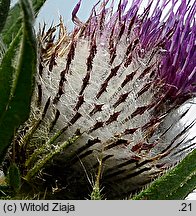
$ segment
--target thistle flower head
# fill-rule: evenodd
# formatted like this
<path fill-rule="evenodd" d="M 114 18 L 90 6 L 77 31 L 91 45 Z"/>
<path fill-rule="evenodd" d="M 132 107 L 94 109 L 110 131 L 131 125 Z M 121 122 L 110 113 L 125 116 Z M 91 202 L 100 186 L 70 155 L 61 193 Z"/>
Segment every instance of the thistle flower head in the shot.
<path fill-rule="evenodd" d="M 87 183 L 86 174 L 96 176 L 97 168 L 102 164 L 100 180 L 107 198 L 119 198 L 134 192 L 145 185 L 158 176 L 169 167 L 174 165 L 196 146 L 186 138 L 188 130 L 193 126 L 194 122 L 184 127 L 181 126 L 180 119 L 184 117 L 188 110 L 180 112 L 179 106 L 194 96 L 196 89 L 195 85 L 196 77 L 196 66 L 194 60 L 196 56 L 195 47 L 196 32 L 195 19 L 196 1 L 190 5 L 190 1 L 182 0 L 176 10 L 177 1 L 157 1 L 156 7 L 152 7 L 153 0 L 149 0 L 147 6 L 141 14 L 138 12 L 143 0 L 133 0 L 131 6 L 127 8 L 128 0 L 119 1 L 116 12 L 114 9 L 114 0 L 109 6 L 109 1 L 102 1 L 93 8 L 87 21 L 83 22 L 76 16 L 82 1 L 80 0 L 72 12 L 72 19 L 75 24 L 73 32 L 68 34 L 61 20 L 59 27 L 59 38 L 55 39 L 56 27 L 51 27 L 48 31 L 40 30 L 39 37 L 40 47 L 39 72 L 37 76 L 37 86 L 32 104 L 32 114 L 37 108 L 41 112 L 39 121 L 31 121 L 31 135 L 27 137 L 31 144 L 35 136 L 45 148 L 42 154 L 53 148 L 57 148 L 75 134 L 79 138 L 63 150 L 44 171 L 58 179 L 61 183 L 71 188 L 75 197 L 87 196 L 88 187 L 83 186 Z M 48 140 L 38 136 L 44 125 L 48 130 Z M 171 6 L 166 15 L 163 14 L 165 8 L 171 2 Z M 43 175 L 46 180 L 48 175 Z"/>

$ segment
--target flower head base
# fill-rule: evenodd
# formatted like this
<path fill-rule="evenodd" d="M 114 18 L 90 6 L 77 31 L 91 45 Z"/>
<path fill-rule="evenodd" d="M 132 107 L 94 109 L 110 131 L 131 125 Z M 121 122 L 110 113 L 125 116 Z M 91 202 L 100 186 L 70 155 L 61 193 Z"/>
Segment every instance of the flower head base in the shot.
<path fill-rule="evenodd" d="M 81 1 L 76 6 L 72 14 L 72 18 L 76 26 L 72 34 L 67 34 L 62 22 L 59 26 L 59 38 L 55 40 L 54 33 L 55 28 L 50 28 L 47 32 L 43 31 L 39 33 L 40 47 L 40 58 L 39 73 L 37 77 L 37 86 L 32 106 L 32 119 L 35 111 L 42 110 L 38 121 L 30 121 L 31 131 L 28 136 L 29 143 L 35 143 L 39 147 L 44 146 L 44 155 L 48 151 L 59 146 L 75 134 L 79 138 L 53 159 L 53 164 L 49 163 L 43 171 L 51 175 L 62 184 L 69 187 L 73 192 L 72 198 L 83 198 L 89 194 L 85 171 L 90 175 L 96 176 L 97 170 L 101 163 L 102 169 L 100 180 L 107 198 L 120 198 L 136 191 L 161 174 L 165 170 L 176 163 L 196 146 L 186 138 L 187 133 L 194 123 L 181 127 L 180 119 L 184 117 L 188 110 L 180 111 L 179 106 L 189 99 L 193 97 L 196 90 L 195 84 L 196 78 L 196 66 L 194 60 L 196 56 L 195 47 L 196 29 L 194 16 L 196 8 L 196 1 L 191 6 L 186 0 L 182 0 L 176 12 L 173 11 L 177 1 L 173 1 L 167 16 L 163 18 L 162 13 L 169 1 L 164 0 L 160 5 L 158 0 L 156 7 L 152 9 L 152 1 L 149 0 L 147 7 L 142 14 L 137 14 L 142 0 L 133 0 L 131 7 L 126 9 L 128 1 L 119 1 L 117 12 L 113 12 L 113 3 L 107 7 L 109 1 L 102 1 L 99 10 L 94 7 L 88 20 L 84 24 L 77 16 Z M 44 127 L 49 138 L 43 138 L 40 134 Z M 42 174 L 42 178 L 48 179 L 47 175 Z"/>

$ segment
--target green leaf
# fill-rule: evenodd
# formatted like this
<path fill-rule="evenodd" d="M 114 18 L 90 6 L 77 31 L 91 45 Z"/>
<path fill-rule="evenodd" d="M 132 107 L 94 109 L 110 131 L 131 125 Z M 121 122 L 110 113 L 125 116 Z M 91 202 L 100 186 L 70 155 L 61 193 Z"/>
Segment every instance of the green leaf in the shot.
<path fill-rule="evenodd" d="M 13 137 L 15 129 L 16 129 L 23 123 L 28 119 L 30 111 L 31 98 L 33 90 L 34 81 L 34 77 L 36 73 L 37 55 L 37 48 L 34 30 L 33 27 L 33 20 L 34 22 L 33 13 L 29 0 L 21 0 L 21 7 L 23 11 L 23 25 L 22 42 L 21 47 L 19 53 L 19 62 L 17 66 L 16 73 L 14 74 L 14 78 L 11 85 L 12 86 L 11 93 L 8 103 L 6 105 L 6 110 L 3 114 L 0 120 L 0 162 L 2 162 L 5 155 Z M 4 85 L 10 85 L 10 83 L 4 83 Z"/>
<path fill-rule="evenodd" d="M 32 2 L 33 7 L 35 14 L 36 18 L 40 10 L 46 1 L 47 0 L 31 0 Z"/>
<path fill-rule="evenodd" d="M 2 31 L 2 35 L 3 41 L 6 45 L 10 45 L 10 44 L 17 34 L 19 29 L 21 28 L 22 24 L 22 17 L 20 5 L 18 2 L 14 7 L 10 9 L 5 25 L 3 30 Z"/>
<path fill-rule="evenodd" d="M 187 181 L 181 184 L 179 188 L 167 197 L 169 198 L 167 199 L 174 200 L 181 200 L 186 198 L 190 192 L 192 192 L 196 187 L 196 173 L 194 173 L 194 174 L 188 177 L 187 176 Z"/>
<path fill-rule="evenodd" d="M 3 38 L 3 40 L 5 44 L 9 45 L 13 39 L 16 35 L 19 29 L 21 28 L 22 24 L 22 17 L 21 8 L 19 3 L 16 3 L 14 7 L 10 10 L 7 20 L 5 24 L 5 26 L 2 32 Z M 46 1 L 47 0 L 30 0 L 31 4 L 32 2 L 34 13 L 35 13 L 35 17 L 37 16 L 39 11 L 43 5 Z"/>
<path fill-rule="evenodd" d="M 196 186 L 195 176 L 196 170 L 196 149 L 195 149 L 187 156 L 174 168 L 169 172 L 164 175 L 155 181 L 145 190 L 133 198 L 135 200 L 167 200 L 174 199 L 172 200 L 180 199 L 184 199 Z"/>
<path fill-rule="evenodd" d="M 0 32 L 1 32 L 5 24 L 8 14 L 10 6 L 10 0 L 0 0 Z"/>
<path fill-rule="evenodd" d="M 21 185 L 21 180 L 20 173 L 19 169 L 15 163 L 14 163 L 10 165 L 8 172 L 8 176 L 9 186 L 14 189 L 14 190 L 16 193 L 19 189 Z"/>
<path fill-rule="evenodd" d="M 14 66 L 14 60 L 18 51 L 21 40 L 22 29 L 21 29 L 18 34 L 15 38 L 11 44 L 9 48 L 5 54 L 2 60 L 0 67 L 0 103 L 0 123 L 4 113 L 6 112 L 10 97 L 11 97 L 11 92 L 13 83 L 13 80 L 16 70 Z"/>

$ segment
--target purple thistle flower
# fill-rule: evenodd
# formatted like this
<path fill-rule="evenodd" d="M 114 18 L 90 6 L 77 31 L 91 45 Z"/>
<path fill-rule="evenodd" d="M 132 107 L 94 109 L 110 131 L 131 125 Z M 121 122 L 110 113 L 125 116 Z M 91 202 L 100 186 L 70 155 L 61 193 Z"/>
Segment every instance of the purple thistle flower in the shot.
<path fill-rule="evenodd" d="M 42 172 L 42 178 L 53 183 L 57 180 L 72 191 L 71 198 L 83 198 L 90 193 L 86 173 L 95 177 L 101 160 L 102 168 L 100 182 L 104 189 L 104 193 L 107 198 L 122 198 L 140 189 L 174 165 L 191 151 L 195 146 L 192 139 L 187 139 L 187 133 L 194 123 L 182 127 L 181 119 L 186 115 L 188 109 L 183 111 L 179 108 L 183 103 L 195 96 L 196 68 L 195 60 L 196 32 L 195 20 L 196 2 L 190 4 L 190 1 L 182 0 L 176 11 L 174 11 L 177 1 L 164 0 L 152 8 L 153 1 L 149 0 L 146 8 L 140 15 L 138 12 L 143 0 L 133 0 L 131 6 L 127 8 L 128 0 L 119 1 L 118 8 L 114 12 L 114 0 L 109 6 L 109 1 L 102 1 L 93 8 L 89 18 L 86 22 L 82 22 L 77 16 L 82 1 L 80 0 L 72 12 L 72 19 L 76 26 L 72 33 L 68 34 L 61 21 L 59 28 L 59 38 L 55 39 L 56 27 L 51 27 L 46 33 L 45 28 L 39 33 L 40 56 L 39 73 L 37 77 L 37 87 L 32 105 L 32 114 L 30 122 L 31 134 L 28 139 L 32 147 L 35 142 L 37 148 L 45 146 L 44 154 L 56 148 L 75 134 L 79 136 L 78 140 L 53 159 Z M 168 3 L 172 5 L 164 19 L 163 14 Z M 34 115 L 40 109 L 40 116 Z"/>

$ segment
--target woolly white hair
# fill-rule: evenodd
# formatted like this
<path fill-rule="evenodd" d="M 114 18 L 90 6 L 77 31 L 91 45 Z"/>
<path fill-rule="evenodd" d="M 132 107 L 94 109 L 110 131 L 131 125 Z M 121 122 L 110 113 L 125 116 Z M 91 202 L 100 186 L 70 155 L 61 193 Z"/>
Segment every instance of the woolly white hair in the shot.
<path fill-rule="evenodd" d="M 187 140 L 187 133 L 194 123 L 184 124 L 182 120 L 190 108 L 183 109 L 179 106 L 192 97 L 184 89 L 185 94 L 180 94 L 176 83 L 165 77 L 163 63 L 171 48 L 163 45 L 170 35 L 175 34 L 175 24 L 169 20 L 174 16 L 169 17 L 167 25 L 160 22 L 160 8 L 163 9 L 165 2 L 152 13 L 152 17 L 148 19 L 150 0 L 147 8 L 142 15 L 137 17 L 137 2 L 142 2 L 136 0 L 125 15 L 126 0 L 119 3 L 118 11 L 109 17 L 109 21 L 107 15 L 110 10 L 105 7 L 107 3 L 103 2 L 101 12 L 97 14 L 94 9 L 87 23 L 83 23 L 76 17 L 81 1 L 79 1 L 73 12 L 73 21 L 78 25 L 70 36 L 61 22 L 59 26 L 59 39 L 55 42 L 54 37 L 55 28 L 51 28 L 46 32 L 41 30 L 39 35 L 40 45 L 39 73 L 36 78 L 36 88 L 32 105 L 31 125 L 36 117 L 35 113 L 40 109 L 42 113 L 39 122 L 34 128 L 34 132 L 29 140 L 39 144 L 38 148 L 44 145 L 46 153 L 59 146 L 75 134 L 79 134 L 78 140 L 54 158 L 52 162 L 45 171 L 50 175 L 73 188 L 76 181 L 80 190 L 84 185 L 81 179 L 85 174 L 81 162 L 88 172 L 96 174 L 100 159 L 103 165 L 101 180 L 106 189 L 108 198 L 117 198 L 131 193 L 145 185 L 186 156 L 195 146 L 192 138 Z M 153 28 L 149 33 L 146 28 L 147 23 Z M 43 127 L 46 134 L 45 138 L 38 135 L 43 134 Z M 55 169 L 61 172 L 56 174 Z M 151 22 L 154 18 L 155 23 Z"/>

